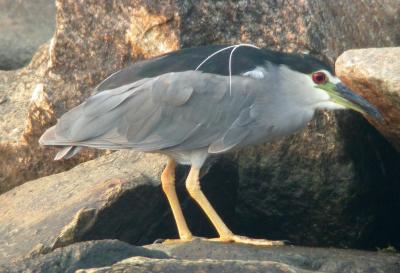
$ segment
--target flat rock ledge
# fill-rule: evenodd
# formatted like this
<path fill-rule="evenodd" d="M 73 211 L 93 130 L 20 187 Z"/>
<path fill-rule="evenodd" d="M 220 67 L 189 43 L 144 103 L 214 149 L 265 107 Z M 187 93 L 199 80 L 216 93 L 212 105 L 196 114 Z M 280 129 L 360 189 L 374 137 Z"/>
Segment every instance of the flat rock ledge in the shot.
<path fill-rule="evenodd" d="M 293 272 L 297 273 L 316 272 L 336 273 L 351 272 L 360 272 L 367 273 L 371 272 L 394 273 L 400 272 L 400 254 L 379 252 L 371 252 L 326 248 L 313 248 L 292 246 L 274 247 L 260 247 L 237 244 L 228 244 L 204 241 L 198 239 L 184 244 L 154 244 L 143 247 L 135 246 L 116 240 L 105 240 L 81 242 L 65 247 L 57 249 L 50 253 L 26 258 L 14 263 L 0 267 L 0 271 L 9 273 L 26 272 L 56 273 L 61 272 L 97 273 L 110 272 L 169 272 L 184 273 L 189 272 L 193 273 L 202 272 L 214 273 L 233 272 L 265 272 L 284 273 Z"/>
<path fill-rule="evenodd" d="M 162 218 L 161 214 L 164 210 L 162 192 L 159 188 L 159 176 L 165 162 L 165 158 L 159 155 L 134 153 L 122 151 L 82 164 L 68 171 L 32 181 L 0 195 L 0 264 L 25 256 L 30 253 L 45 253 L 57 248 L 84 240 L 84 236 L 101 224 L 103 233 L 108 225 L 113 226 L 117 229 L 121 230 L 120 226 L 129 226 L 125 221 L 129 221 L 130 217 L 134 217 L 133 222 L 146 222 L 153 223 Z M 137 230 L 142 237 L 150 227 L 143 223 Z M 138 204 L 129 203 L 124 205 L 120 203 L 123 199 L 138 200 Z M 159 211 L 158 217 L 153 218 L 151 214 L 155 211 Z M 123 221 L 117 225 L 118 213 Z M 117 206 L 117 211 L 109 209 L 115 205 Z M 107 239 L 113 236 L 109 233 L 105 235 Z M 145 200 L 155 200 L 150 204 Z M 134 214 L 137 210 L 141 216 Z M 134 235 L 133 228 L 129 234 Z M 129 198 L 129 193 L 133 194 Z M 102 213 L 107 216 L 102 217 Z"/>
<path fill-rule="evenodd" d="M 0 195 L 0 265 L 16 261 L 24 257 L 48 253 L 77 242 L 98 240 L 112 238 L 138 245 L 150 244 L 159 238 L 172 238 L 177 236 L 175 224 L 169 207 L 161 188 L 159 179 L 167 158 L 161 155 L 140 153 L 128 151 L 120 151 L 82 164 L 68 171 L 31 181 Z M 224 163 L 217 161 L 205 177 L 204 189 L 206 193 L 210 191 L 217 193 L 226 188 L 224 196 L 217 194 L 209 194 L 211 201 L 218 195 L 216 206 L 221 212 L 222 217 L 227 218 L 227 213 L 234 208 L 231 200 L 235 187 L 233 183 L 237 177 L 225 159 Z M 180 177 L 184 177 L 185 168 L 177 168 L 177 188 L 184 213 L 191 216 L 188 221 L 195 235 L 211 236 L 210 228 L 204 215 L 189 198 Z"/>

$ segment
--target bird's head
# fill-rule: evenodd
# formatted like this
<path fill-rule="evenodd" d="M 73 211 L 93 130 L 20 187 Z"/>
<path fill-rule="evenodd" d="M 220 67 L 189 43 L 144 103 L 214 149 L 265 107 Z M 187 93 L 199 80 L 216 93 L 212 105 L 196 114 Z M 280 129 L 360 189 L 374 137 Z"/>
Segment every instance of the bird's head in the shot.
<path fill-rule="evenodd" d="M 270 61 L 273 65 L 268 65 L 264 68 L 269 71 L 274 70 L 278 73 L 271 73 L 280 80 L 276 83 L 280 85 L 278 89 L 286 93 L 287 97 L 292 98 L 292 102 L 297 102 L 297 105 L 302 105 L 306 107 L 311 107 L 315 109 L 339 109 L 348 108 L 382 121 L 383 119 L 378 110 L 364 98 L 354 92 L 345 86 L 334 74 L 330 66 L 310 55 L 285 53 L 278 53 L 264 50 L 264 54 Z"/>
<path fill-rule="evenodd" d="M 317 108 L 326 108 L 331 109 L 344 108 L 348 108 L 354 110 L 358 112 L 372 117 L 378 120 L 382 120 L 383 119 L 379 111 L 369 102 L 364 98 L 351 90 L 344 85 L 339 79 L 326 70 L 318 70 L 306 75 L 312 88 L 314 93 L 319 96 L 324 98 L 317 106 Z M 317 94 L 322 92 L 323 95 Z"/>

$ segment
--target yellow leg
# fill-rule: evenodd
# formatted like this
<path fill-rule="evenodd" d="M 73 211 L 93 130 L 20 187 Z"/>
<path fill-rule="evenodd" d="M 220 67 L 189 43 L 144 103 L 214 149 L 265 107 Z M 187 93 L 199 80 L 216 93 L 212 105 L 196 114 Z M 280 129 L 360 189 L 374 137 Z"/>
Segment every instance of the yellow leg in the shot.
<path fill-rule="evenodd" d="M 176 163 L 170 158 L 161 176 L 162 187 L 164 192 L 166 195 L 174 216 L 175 221 L 178 229 L 179 235 L 181 241 L 188 241 L 192 240 L 192 235 L 188 227 L 182 212 L 176 192 L 175 185 L 175 171 Z"/>
<path fill-rule="evenodd" d="M 255 239 L 237 235 L 233 234 L 220 217 L 217 213 L 201 190 L 199 179 L 199 175 L 200 171 L 198 168 L 192 167 L 188 175 L 186 182 L 186 186 L 189 193 L 195 201 L 196 201 L 206 214 L 216 229 L 220 237 L 215 239 L 210 239 L 214 241 L 233 242 L 242 243 L 256 245 L 281 245 L 285 244 L 281 241 L 273 241 L 261 239 Z"/>

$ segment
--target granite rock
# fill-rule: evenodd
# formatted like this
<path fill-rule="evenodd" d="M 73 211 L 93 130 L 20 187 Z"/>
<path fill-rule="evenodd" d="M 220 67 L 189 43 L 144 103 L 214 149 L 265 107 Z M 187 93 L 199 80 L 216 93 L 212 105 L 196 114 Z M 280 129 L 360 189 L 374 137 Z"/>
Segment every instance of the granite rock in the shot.
<path fill-rule="evenodd" d="M 48 41 L 53 35 L 55 28 L 55 0 L 39 0 L 35 1 L 23 0 L 16 1 L 12 0 L 0 0 L 0 70 L 11 70 L 20 68 L 28 64 L 39 46 Z"/>
<path fill-rule="evenodd" d="M 378 272 L 387 273 L 397 273 L 400 269 L 400 258 L 399 254 L 379 252 L 371 252 L 336 249 L 313 248 L 286 246 L 280 247 L 258 247 L 239 244 L 226 244 L 196 240 L 183 244 L 166 245 L 156 244 L 140 247 L 133 246 L 114 240 L 95 241 L 76 243 L 66 247 L 57 249 L 50 253 L 26 258 L 11 264 L 0 266 L 0 272 L 16 273 L 29 271 L 45 273 L 70 272 L 88 273 L 113 272 L 206 272 L 211 273 L 216 272 L 241 272 L 245 273 L 268 272 L 285 273 L 289 272 L 302 273 L 320 272 L 329 273 L 357 272 L 370 273 Z"/>
<path fill-rule="evenodd" d="M 98 160 L 85 163 L 69 171 L 46 177 L 26 183 L 0 196 L 0 263 L 4 263 L 30 254 L 41 253 L 82 240 L 86 234 L 91 232 L 102 219 L 104 214 L 120 204 L 121 199 L 129 197 L 138 200 L 123 209 L 131 211 L 121 220 L 136 222 L 148 218 L 147 223 L 151 225 L 152 214 L 165 208 L 162 193 L 159 189 L 159 178 L 164 162 L 164 158 L 160 156 L 126 153 L 116 153 Z M 112 219 L 107 219 L 113 226 L 125 224 L 114 220 L 122 217 L 121 212 L 116 211 Z M 137 234 L 132 230 L 131 236 L 145 233 L 149 227 L 144 224 L 138 225 Z M 145 199 L 155 199 L 150 203 Z M 137 212 L 143 212 L 142 216 L 138 216 Z"/>
<path fill-rule="evenodd" d="M 71 273 L 76 272 L 76 270 L 95 267 L 102 267 L 111 265 L 121 260 L 134 256 L 154 258 L 166 258 L 170 257 L 161 251 L 153 250 L 149 250 L 145 248 L 131 245 L 117 240 L 102 240 L 100 241 L 89 241 L 71 245 L 67 247 L 59 248 L 46 255 L 38 254 L 20 260 L 16 263 L 0 266 L 0 272 L 14 273 L 21 272 L 59 273 Z"/>
<path fill-rule="evenodd" d="M 176 259 L 192 260 L 209 259 L 219 261 L 231 260 L 241 261 L 275 262 L 288 266 L 295 272 L 304 272 L 300 270 L 308 272 L 322 272 L 331 273 L 354 272 L 361 272 L 366 273 L 371 272 L 397 272 L 400 268 L 400 255 L 395 253 L 375 252 L 352 250 L 329 248 L 321 248 L 290 246 L 261 247 L 238 244 L 224 244 L 197 240 L 184 244 L 167 245 L 153 244 L 146 247 L 152 250 L 159 250 Z"/>
<path fill-rule="evenodd" d="M 81 241 L 115 238 L 138 245 L 147 244 L 161 238 L 176 238 L 177 234 L 175 224 L 170 209 L 162 191 L 159 178 L 167 160 L 165 156 L 122 151 L 114 153 L 82 164 L 68 171 L 31 181 L 0 195 L 0 264 L 18 260 L 22 257 L 42 254 Z M 225 219 L 233 218 L 233 198 L 236 187 L 235 165 L 226 160 L 216 163 L 205 176 L 204 191 Z M 180 168 L 177 173 L 178 189 L 185 215 L 188 215 L 188 224 L 196 235 L 208 235 L 215 234 L 204 215 L 189 197 L 185 190 L 183 180 L 188 171 L 184 168 Z M 223 191 L 225 194 L 215 194 Z"/>
<path fill-rule="evenodd" d="M 336 62 L 336 71 L 339 77 L 349 86 L 355 91 L 366 98 L 372 103 L 377 106 L 384 118 L 384 122 L 379 122 L 372 119 L 369 119 L 380 132 L 388 138 L 400 152 L 400 63 L 399 59 L 400 53 L 400 47 L 393 47 L 391 48 L 372 48 L 348 50 L 341 55 Z"/>
<path fill-rule="evenodd" d="M 236 157 L 239 165 L 239 183 L 235 210 L 236 216 L 232 225 L 238 233 L 264 238 L 289 240 L 297 245 L 330 246 L 352 248 L 373 249 L 391 246 L 400 249 L 400 237 L 397 231 L 400 227 L 400 222 L 394 213 L 400 209 L 400 155 L 360 114 L 340 112 L 335 113 L 319 112 L 306 129 L 278 141 L 246 149 L 237 153 Z"/>

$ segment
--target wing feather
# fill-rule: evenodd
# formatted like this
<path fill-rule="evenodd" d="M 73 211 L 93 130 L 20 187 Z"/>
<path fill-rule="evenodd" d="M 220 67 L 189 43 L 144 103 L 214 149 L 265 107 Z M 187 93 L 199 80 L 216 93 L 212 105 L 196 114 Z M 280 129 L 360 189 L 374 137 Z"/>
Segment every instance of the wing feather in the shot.
<path fill-rule="evenodd" d="M 106 90 L 90 98 L 89 102 L 76 107 L 61 118 L 55 128 L 56 138 L 51 141 L 52 145 L 90 146 L 98 148 L 119 149 L 131 148 L 142 151 L 156 151 L 169 149 L 182 150 L 205 148 L 211 145 L 210 152 L 220 152 L 225 151 L 239 144 L 249 134 L 245 126 L 253 121 L 249 114 L 249 108 L 256 98 L 255 92 L 246 87 L 253 78 L 236 76 L 232 77 L 233 83 L 233 92 L 229 95 L 229 77 L 195 71 L 187 71 L 179 73 L 169 73 L 144 81 L 140 85 L 126 86 L 126 90 Z"/>
<path fill-rule="evenodd" d="M 223 135 L 223 136 L 212 142 L 208 149 L 209 153 L 221 153 L 231 149 L 238 145 L 249 135 L 249 131 L 247 127 L 250 123 L 254 122 L 254 117 L 251 117 L 250 113 L 250 109 L 251 108 L 247 107 L 242 110 L 237 118 L 230 127 Z"/>

